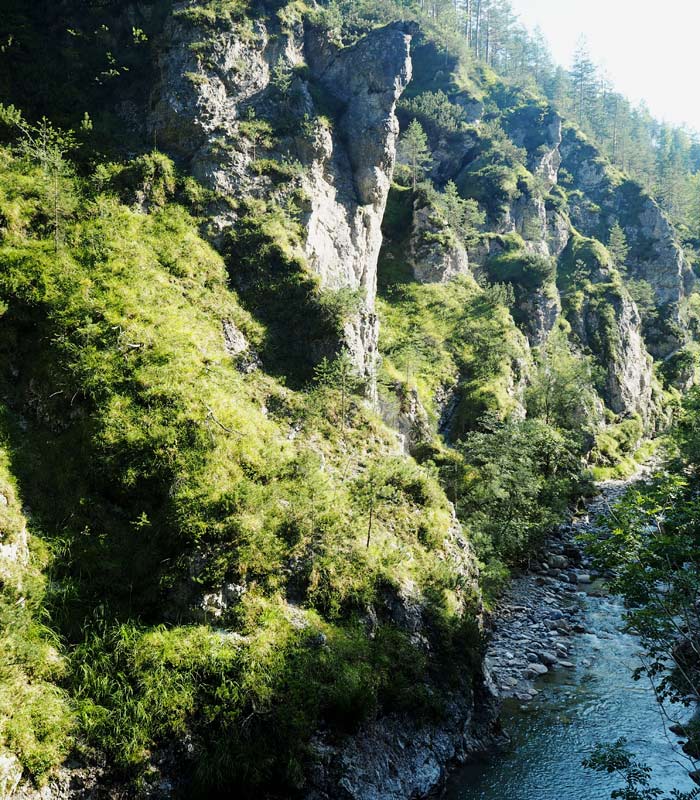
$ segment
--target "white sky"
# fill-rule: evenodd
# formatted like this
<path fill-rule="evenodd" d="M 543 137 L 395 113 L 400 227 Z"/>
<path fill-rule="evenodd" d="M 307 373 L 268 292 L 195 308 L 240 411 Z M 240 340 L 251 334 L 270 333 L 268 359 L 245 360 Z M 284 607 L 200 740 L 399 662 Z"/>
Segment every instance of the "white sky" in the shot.
<path fill-rule="evenodd" d="M 580 35 L 586 36 L 593 59 L 606 69 L 615 87 L 634 102 L 644 99 L 655 117 L 677 124 L 685 124 L 700 131 L 700 0 L 546 0 L 510 0 L 523 23 L 531 29 L 538 25 L 546 36 L 556 61 L 568 68 Z"/>

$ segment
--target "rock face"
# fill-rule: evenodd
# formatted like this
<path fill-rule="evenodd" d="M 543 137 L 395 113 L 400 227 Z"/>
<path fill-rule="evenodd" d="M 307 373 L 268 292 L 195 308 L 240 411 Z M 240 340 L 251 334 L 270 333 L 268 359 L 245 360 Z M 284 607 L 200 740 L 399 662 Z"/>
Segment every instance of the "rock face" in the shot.
<path fill-rule="evenodd" d="M 316 775 L 312 774 L 313 790 L 306 795 L 306 800 L 402 800 L 432 796 L 442 786 L 449 768 L 487 750 L 494 742 L 496 730 L 492 723 L 484 725 L 486 705 L 493 707 L 492 688 L 485 682 L 482 688 L 490 700 L 480 699 L 481 718 L 475 714 L 472 700 L 456 699 L 446 708 L 446 724 L 439 726 L 420 726 L 408 718 L 395 716 L 384 718 L 368 725 L 339 752 L 320 740 L 315 741 Z"/>
<path fill-rule="evenodd" d="M 624 290 L 611 286 L 603 295 L 587 295 L 578 314 L 571 317 L 573 330 L 584 346 L 594 352 L 606 367 L 604 398 L 609 408 L 617 414 L 637 413 L 647 420 L 652 409 L 652 360 L 647 352 L 641 332 L 641 320 L 635 304 Z"/>
<path fill-rule="evenodd" d="M 361 296 L 360 310 L 345 326 L 345 341 L 361 373 L 373 377 L 379 326 L 374 310 L 382 222 L 395 161 L 398 124 L 395 114 L 396 103 L 411 78 L 410 42 L 414 29 L 410 24 L 396 23 L 368 34 L 351 48 L 337 48 L 325 32 L 299 23 L 286 30 L 268 29 L 259 21 L 251 28 L 229 22 L 204 31 L 181 17 L 186 5 L 178 4 L 165 28 L 159 59 L 161 77 L 150 123 L 160 145 L 186 160 L 193 175 L 222 197 L 257 197 L 284 203 L 296 188 L 309 200 L 303 217 L 304 249 L 309 268 L 320 277 L 323 288 L 357 290 Z M 273 79 L 280 69 L 291 77 L 281 130 L 265 148 L 264 157 L 283 163 L 300 165 L 284 187 L 276 187 L 255 167 L 263 148 L 250 141 L 249 119 L 275 117 L 271 108 L 281 103 Z M 215 235 L 236 222 L 236 212 L 228 207 L 216 218 Z M 319 94 L 334 109 L 330 123 L 317 109 Z M 308 64 L 308 77 L 293 76 L 292 69 Z M 196 45 L 206 35 L 206 60 Z"/>
<path fill-rule="evenodd" d="M 631 276 L 648 282 L 653 287 L 661 312 L 659 316 L 660 323 L 646 330 L 646 338 L 651 354 L 658 358 L 665 358 L 684 344 L 685 335 L 681 328 L 681 302 L 692 289 L 695 282 L 692 272 L 670 222 L 657 203 L 636 183 L 613 172 L 594 147 L 580 133 L 568 128 L 561 144 L 562 161 L 578 194 L 572 193 L 570 200 L 570 212 L 573 225 L 584 234 L 597 237 L 602 242 L 608 242 L 611 227 L 617 221 L 623 228 L 630 248 L 626 266 Z"/>
<path fill-rule="evenodd" d="M 394 168 L 399 127 L 395 113 L 396 103 L 412 77 L 410 43 L 414 28 L 407 24 L 395 24 L 370 34 L 353 47 L 340 50 L 333 48 L 316 30 L 306 31 L 306 53 L 313 76 L 324 89 L 335 97 L 342 107 L 337 134 L 327 136 L 321 157 L 312 162 L 308 187 L 312 207 L 307 222 L 306 252 L 311 268 L 320 275 L 324 284 L 333 288 L 357 288 L 363 292 L 364 304 L 358 316 L 346 325 L 345 339 L 361 371 L 372 377 L 377 353 L 378 323 L 374 310 L 377 280 L 377 266 L 382 240 L 381 227 Z"/>
<path fill-rule="evenodd" d="M 422 205 L 417 201 L 414 209 L 410 245 L 410 258 L 416 280 L 422 283 L 443 283 L 457 276 L 469 274 L 469 261 L 466 249 L 449 230 L 430 205 Z"/>
<path fill-rule="evenodd" d="M 524 293 L 518 304 L 520 313 L 525 320 L 526 332 L 530 345 L 535 347 L 544 344 L 555 325 L 562 311 L 560 297 L 554 285 L 548 284 L 532 292 Z"/>

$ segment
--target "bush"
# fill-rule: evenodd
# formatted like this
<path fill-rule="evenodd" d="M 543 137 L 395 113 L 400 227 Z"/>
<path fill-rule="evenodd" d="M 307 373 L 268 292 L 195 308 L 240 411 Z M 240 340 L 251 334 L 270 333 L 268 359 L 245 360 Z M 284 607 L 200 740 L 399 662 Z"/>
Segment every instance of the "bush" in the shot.
<path fill-rule="evenodd" d="M 496 282 L 515 284 L 529 290 L 538 289 L 549 283 L 553 282 L 556 276 L 556 263 L 554 259 L 536 254 L 521 252 L 507 252 L 489 259 L 487 269 L 492 280 Z"/>
<path fill-rule="evenodd" d="M 452 103 L 447 95 L 441 89 L 436 92 L 427 91 L 409 99 L 401 100 L 399 104 L 399 113 L 404 113 L 407 118 L 417 118 L 425 128 L 429 134 L 434 135 L 442 133 L 456 133 L 463 125 L 465 116 L 462 107 Z"/>

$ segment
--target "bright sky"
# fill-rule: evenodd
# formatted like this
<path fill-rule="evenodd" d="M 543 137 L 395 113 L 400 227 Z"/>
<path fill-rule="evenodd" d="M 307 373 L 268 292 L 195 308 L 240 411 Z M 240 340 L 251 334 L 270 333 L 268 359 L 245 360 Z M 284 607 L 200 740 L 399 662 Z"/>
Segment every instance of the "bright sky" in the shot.
<path fill-rule="evenodd" d="M 593 59 L 606 69 L 615 87 L 634 102 L 644 99 L 655 117 L 677 124 L 686 124 L 700 131 L 700 0 L 563 0 L 511 0 L 513 7 L 528 28 L 540 27 L 548 40 L 556 61 L 568 68 L 579 37 L 583 34 L 587 39 Z"/>

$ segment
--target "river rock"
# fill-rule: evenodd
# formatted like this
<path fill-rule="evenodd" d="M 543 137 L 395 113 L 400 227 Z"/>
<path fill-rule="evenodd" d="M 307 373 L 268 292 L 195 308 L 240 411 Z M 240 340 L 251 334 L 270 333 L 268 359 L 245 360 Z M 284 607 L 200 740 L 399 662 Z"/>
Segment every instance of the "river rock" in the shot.
<path fill-rule="evenodd" d="M 546 665 L 549 667 L 556 665 L 558 660 L 556 656 L 552 653 L 548 651 L 543 651 L 537 654 L 542 664 Z"/>

